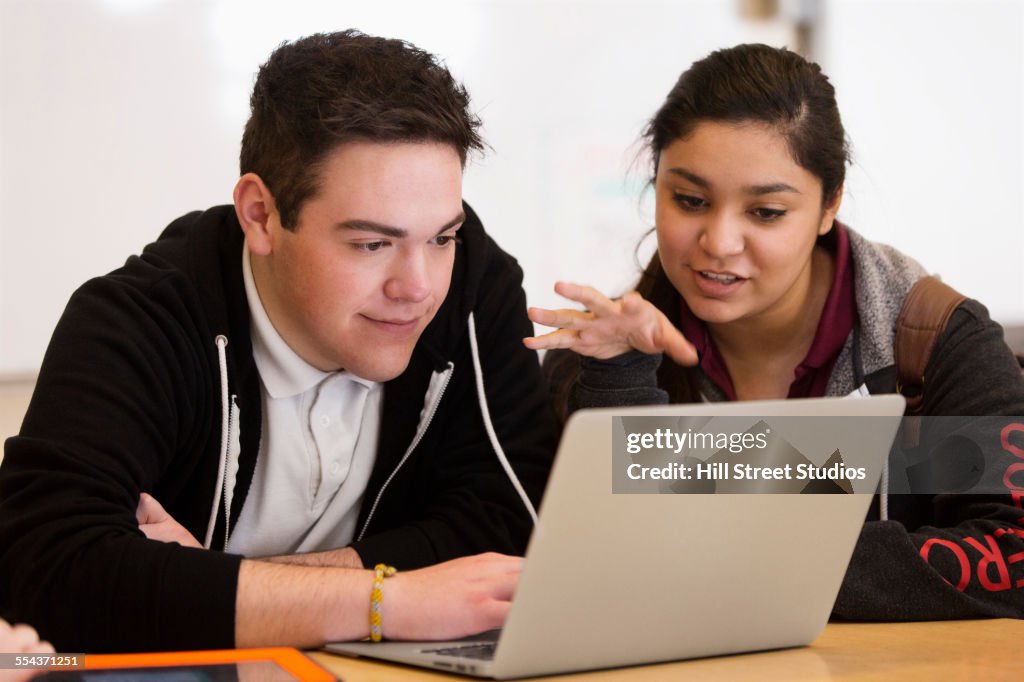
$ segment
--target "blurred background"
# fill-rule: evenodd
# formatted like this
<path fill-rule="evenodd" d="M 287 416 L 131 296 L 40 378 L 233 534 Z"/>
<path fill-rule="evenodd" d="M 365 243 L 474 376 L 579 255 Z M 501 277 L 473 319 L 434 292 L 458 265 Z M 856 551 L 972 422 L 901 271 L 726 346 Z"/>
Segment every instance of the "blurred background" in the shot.
<path fill-rule="evenodd" d="M 1024 189 L 1022 125 L 1024 2 L 1005 0 L 549 0 L 318 1 L 260 2 L 256 0 L 0 0 L 0 384 L 31 384 L 56 321 L 72 291 L 89 277 L 115 269 L 182 213 L 231 201 L 239 142 L 255 71 L 277 43 L 311 33 L 354 27 L 370 33 L 403 38 L 441 56 L 469 89 L 492 151 L 466 169 L 465 195 L 498 243 L 521 260 L 531 305 L 560 306 L 550 287 L 556 279 L 574 279 L 618 295 L 637 278 L 634 248 L 652 223 L 646 158 L 637 159 L 639 133 L 681 71 L 713 49 L 751 41 L 790 46 L 819 62 L 834 83 L 854 156 L 840 217 L 865 235 L 905 250 L 961 291 L 984 302 L 1003 325 L 1024 325 Z M 654 248 L 650 239 L 639 250 L 644 261 Z M 0 422 L 0 438 L 12 429 Z"/>

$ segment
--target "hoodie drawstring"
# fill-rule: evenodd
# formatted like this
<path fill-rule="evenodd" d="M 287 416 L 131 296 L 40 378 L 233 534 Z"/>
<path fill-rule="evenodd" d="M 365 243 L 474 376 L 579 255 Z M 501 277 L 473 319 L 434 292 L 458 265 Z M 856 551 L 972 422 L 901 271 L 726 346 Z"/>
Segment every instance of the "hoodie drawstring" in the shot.
<path fill-rule="evenodd" d="M 480 409 L 486 431 L 493 449 L 506 474 L 530 515 L 535 526 L 538 519 L 536 510 L 521 484 L 501 446 L 492 423 L 486 399 L 482 368 L 479 356 L 478 345 L 474 315 L 470 312 L 468 319 L 472 361 L 475 373 L 476 387 Z"/>
<path fill-rule="evenodd" d="M 217 478 L 207 530 L 203 546 L 208 549 L 211 547 L 212 539 L 217 519 L 217 515 L 224 488 L 229 438 L 230 418 L 230 406 L 226 354 L 227 338 L 223 335 L 218 335 L 215 340 L 218 351 L 218 356 L 220 375 L 222 417 L 220 453 Z"/>
<path fill-rule="evenodd" d="M 474 315 L 470 312 L 468 319 L 471 354 L 475 375 L 475 383 L 481 415 L 489 441 L 505 473 L 531 517 L 533 523 L 537 524 L 537 512 L 514 471 L 499 441 L 492 422 L 487 403 L 482 368 L 480 360 Z M 217 515 L 224 492 L 228 456 L 231 408 L 228 383 L 226 355 L 227 338 L 221 334 L 214 339 L 217 347 L 220 373 L 222 420 L 220 454 L 217 479 L 204 543 L 204 547 L 210 549 L 217 520 Z M 357 539 L 365 533 L 378 503 L 391 476 L 379 492 Z M 416 438 L 392 475 L 400 468 L 420 439 Z M 451 364 L 444 374 L 446 380 L 454 368 Z M 227 542 L 227 524 L 225 530 L 225 547 Z M 226 522 L 229 510 L 225 508 Z"/>
<path fill-rule="evenodd" d="M 468 319 L 471 353 L 475 376 L 478 399 L 482 419 L 491 445 L 507 476 L 536 525 L 537 521 L 537 513 L 510 464 L 497 438 L 489 412 L 485 395 L 482 368 L 480 363 L 474 316 L 470 313 Z M 379 490 L 367 516 L 355 540 L 361 540 L 368 529 L 383 495 L 391 481 L 418 445 L 423 435 L 428 428 L 449 380 L 454 370 L 454 364 L 449 361 L 447 369 L 443 373 L 435 374 L 428 392 L 420 423 L 415 436 L 401 459 Z"/>

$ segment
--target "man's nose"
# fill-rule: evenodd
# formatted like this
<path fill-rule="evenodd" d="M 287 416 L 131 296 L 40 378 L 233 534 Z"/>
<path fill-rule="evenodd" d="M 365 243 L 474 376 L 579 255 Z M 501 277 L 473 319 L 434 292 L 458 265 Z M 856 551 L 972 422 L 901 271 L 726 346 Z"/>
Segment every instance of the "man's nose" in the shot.
<path fill-rule="evenodd" d="M 396 259 L 385 285 L 384 292 L 387 297 L 394 300 L 416 303 L 421 302 L 429 296 L 430 290 L 427 264 L 423 254 L 414 254 L 400 259 Z"/>

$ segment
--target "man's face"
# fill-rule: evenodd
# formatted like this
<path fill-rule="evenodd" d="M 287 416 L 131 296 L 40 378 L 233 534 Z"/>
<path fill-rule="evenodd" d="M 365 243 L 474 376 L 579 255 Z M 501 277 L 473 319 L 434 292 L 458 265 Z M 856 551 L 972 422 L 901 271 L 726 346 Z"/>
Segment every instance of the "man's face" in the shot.
<path fill-rule="evenodd" d="M 446 297 L 450 284 L 455 254 L 455 235 L 464 220 L 461 198 L 462 168 L 459 153 L 450 145 L 431 143 L 386 143 L 355 142 L 342 144 L 326 157 L 319 178 L 319 191 L 301 207 L 295 231 L 283 229 L 276 209 L 267 217 L 267 248 L 256 247 L 250 235 L 255 279 L 262 303 L 277 331 L 295 352 L 311 364 L 325 371 L 344 369 L 371 381 L 387 381 L 404 372 L 418 339 Z"/>

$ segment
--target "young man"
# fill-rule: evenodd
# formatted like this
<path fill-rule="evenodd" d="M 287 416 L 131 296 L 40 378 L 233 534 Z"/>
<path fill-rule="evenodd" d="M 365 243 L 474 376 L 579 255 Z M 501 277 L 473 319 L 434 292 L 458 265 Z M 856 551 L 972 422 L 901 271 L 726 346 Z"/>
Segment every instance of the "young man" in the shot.
<path fill-rule="evenodd" d="M 400 571 L 386 582 L 381 610 L 385 638 L 458 637 L 501 625 L 511 597 L 521 560 L 482 552 L 522 554 L 532 526 L 526 498 L 540 500 L 556 438 L 536 357 L 518 341 L 530 333 L 519 266 L 487 237 L 473 211 L 461 200 L 462 171 L 468 152 L 482 147 L 466 92 L 432 56 L 405 43 L 346 32 L 313 36 L 280 47 L 260 70 L 242 143 L 240 176 L 232 205 L 184 215 L 121 269 L 87 283 L 72 297 L 51 341 L 21 433 L 7 442 L 0 478 L 0 612 L 30 622 L 62 651 L 142 650 L 271 645 L 315 646 L 325 641 L 367 637 L 374 573 L 361 568 L 387 563 Z"/>

